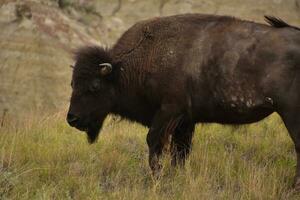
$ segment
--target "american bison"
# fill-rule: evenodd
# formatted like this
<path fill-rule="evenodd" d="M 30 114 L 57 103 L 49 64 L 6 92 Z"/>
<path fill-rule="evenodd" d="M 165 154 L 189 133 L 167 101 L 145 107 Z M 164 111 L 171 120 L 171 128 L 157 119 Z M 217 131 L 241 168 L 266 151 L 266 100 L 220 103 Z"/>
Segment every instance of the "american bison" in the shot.
<path fill-rule="evenodd" d="M 259 121 L 274 112 L 279 113 L 283 120 L 295 145 L 297 156 L 297 167 L 294 185 L 300 189 L 300 29 L 290 25 L 279 19 L 272 17 L 265 17 L 269 25 L 240 20 L 233 17 L 195 14 L 186 14 L 152 19 L 139 22 L 125 32 L 113 47 L 107 49 L 96 46 L 85 47 L 78 51 L 75 58 L 76 62 L 73 70 L 72 85 L 73 91 L 67 120 L 70 125 L 86 132 L 91 143 L 95 141 L 98 135 L 105 117 L 110 113 L 116 114 L 124 118 L 138 122 L 150 128 L 147 137 L 147 143 L 149 147 L 149 164 L 152 170 L 156 172 L 160 167 L 159 158 L 165 145 L 171 137 L 172 164 L 182 164 L 190 151 L 194 128 L 197 122 L 214 122 L 224 124 L 245 124 Z"/>

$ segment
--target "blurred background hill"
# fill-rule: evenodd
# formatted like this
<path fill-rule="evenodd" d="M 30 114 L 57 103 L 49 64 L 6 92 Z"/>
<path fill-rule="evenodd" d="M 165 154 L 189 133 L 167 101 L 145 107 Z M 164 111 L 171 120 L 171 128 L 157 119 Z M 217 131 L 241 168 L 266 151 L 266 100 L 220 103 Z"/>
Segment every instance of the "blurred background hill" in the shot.
<path fill-rule="evenodd" d="M 259 22 L 263 22 L 263 15 L 273 15 L 281 18 L 292 24 L 300 25 L 300 0 L 31 0 L 0 0 L 0 119 L 4 112 L 13 117 L 24 118 L 28 112 L 38 111 L 56 111 L 67 107 L 70 94 L 70 85 L 72 57 L 72 52 L 81 45 L 96 44 L 107 46 L 111 46 L 123 32 L 136 22 L 146 18 L 184 13 L 203 13 L 235 16 L 240 18 Z"/>

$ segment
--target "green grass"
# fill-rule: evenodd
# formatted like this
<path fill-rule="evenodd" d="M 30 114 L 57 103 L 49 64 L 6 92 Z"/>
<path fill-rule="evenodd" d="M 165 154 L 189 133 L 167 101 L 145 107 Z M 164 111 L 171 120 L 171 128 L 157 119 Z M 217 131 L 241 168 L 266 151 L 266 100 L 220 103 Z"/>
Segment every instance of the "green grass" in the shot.
<path fill-rule="evenodd" d="M 260 123 L 244 126 L 198 125 L 196 129 L 191 156 L 183 169 L 170 167 L 169 155 L 165 155 L 162 161 L 164 166 L 161 177 L 156 181 L 152 177 L 147 162 L 148 152 L 145 140 L 147 129 L 137 124 L 124 121 L 117 123 L 111 120 L 107 120 L 97 143 L 93 145 L 88 145 L 84 134 L 67 126 L 62 113 L 45 118 L 31 117 L 26 123 L 18 125 L 8 121 L 0 130 L 0 199 L 300 199 L 300 194 L 292 190 L 295 162 L 294 148 L 285 128 L 278 116 L 274 115 Z"/>

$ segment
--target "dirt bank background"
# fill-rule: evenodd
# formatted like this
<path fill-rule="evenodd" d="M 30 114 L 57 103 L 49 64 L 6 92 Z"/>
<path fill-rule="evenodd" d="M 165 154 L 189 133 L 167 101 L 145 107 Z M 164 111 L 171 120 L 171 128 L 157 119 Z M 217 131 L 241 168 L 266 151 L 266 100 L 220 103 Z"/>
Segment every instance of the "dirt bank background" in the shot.
<path fill-rule="evenodd" d="M 24 118 L 28 112 L 33 112 L 37 110 L 54 111 L 65 109 L 68 105 L 68 101 L 70 93 L 70 82 L 71 70 L 68 66 L 73 63 L 72 58 L 72 51 L 80 46 L 88 44 L 96 44 L 111 46 L 124 31 L 139 20 L 156 16 L 162 16 L 183 13 L 203 13 L 231 15 L 254 21 L 263 22 L 263 15 L 272 15 L 280 17 L 294 25 L 300 25 L 300 0 L 97 0 L 36 0 L 32 1 L 24 0 L 0 0 L 0 120 L 4 112 L 13 117 Z"/>

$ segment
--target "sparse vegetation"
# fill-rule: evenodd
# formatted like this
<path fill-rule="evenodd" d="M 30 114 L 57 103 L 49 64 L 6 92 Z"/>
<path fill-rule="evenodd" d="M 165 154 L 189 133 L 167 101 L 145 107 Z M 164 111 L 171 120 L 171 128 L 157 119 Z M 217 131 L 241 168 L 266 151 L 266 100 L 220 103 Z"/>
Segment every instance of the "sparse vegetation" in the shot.
<path fill-rule="evenodd" d="M 8 120 L 0 130 L 0 199 L 159 199 L 299 199 L 300 195 L 292 189 L 295 163 L 295 158 L 293 144 L 278 116 L 274 115 L 260 123 L 244 126 L 199 125 L 196 129 L 192 154 L 184 169 L 171 169 L 168 159 L 163 159 L 164 167 L 161 177 L 157 180 L 152 178 L 147 161 L 148 150 L 145 140 L 147 129 L 137 124 L 124 121 L 116 123 L 108 119 L 98 142 L 93 145 L 88 145 L 84 135 L 69 127 L 65 122 L 63 113 L 48 117 L 32 117 L 22 125 L 16 125 Z"/>

